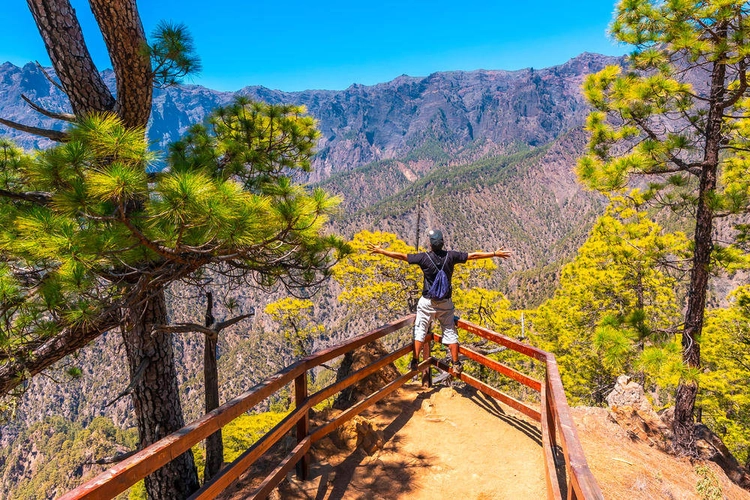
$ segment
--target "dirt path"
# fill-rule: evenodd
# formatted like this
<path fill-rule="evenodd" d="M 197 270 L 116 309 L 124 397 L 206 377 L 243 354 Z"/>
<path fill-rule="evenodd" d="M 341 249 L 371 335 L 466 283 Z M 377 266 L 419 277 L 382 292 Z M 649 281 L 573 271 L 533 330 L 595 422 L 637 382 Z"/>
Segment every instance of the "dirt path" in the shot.
<path fill-rule="evenodd" d="M 536 500 L 546 498 L 540 431 L 535 423 L 469 387 L 453 390 L 448 388 L 424 389 L 417 383 L 410 383 L 362 415 L 383 434 L 385 441 L 383 448 L 368 456 L 361 448 L 343 452 L 327 437 L 314 450 L 310 481 L 299 482 L 291 472 L 271 496 L 272 500 L 301 499 L 331 500 L 390 499 L 456 500 L 525 499 Z M 750 500 L 750 493 L 736 485 L 712 462 L 692 462 L 665 454 L 647 442 L 636 439 L 618 425 L 604 408 L 571 408 L 572 413 L 588 463 L 608 500 L 628 500 L 724 498 L 734 500 Z M 293 439 L 268 463 L 262 462 L 221 496 L 222 500 L 243 500 L 259 485 L 260 481 L 295 444 Z"/>
<path fill-rule="evenodd" d="M 279 498 L 301 498 L 322 500 L 357 499 L 440 499 L 473 500 L 506 499 L 540 499 L 546 496 L 540 432 L 537 426 L 494 400 L 468 387 L 456 390 L 449 388 L 422 389 L 418 383 L 411 383 L 363 415 L 384 433 L 385 445 L 370 457 L 361 449 L 339 454 L 333 444 L 318 451 L 318 460 L 312 465 L 310 481 L 299 482 L 290 474 L 279 490 Z"/>

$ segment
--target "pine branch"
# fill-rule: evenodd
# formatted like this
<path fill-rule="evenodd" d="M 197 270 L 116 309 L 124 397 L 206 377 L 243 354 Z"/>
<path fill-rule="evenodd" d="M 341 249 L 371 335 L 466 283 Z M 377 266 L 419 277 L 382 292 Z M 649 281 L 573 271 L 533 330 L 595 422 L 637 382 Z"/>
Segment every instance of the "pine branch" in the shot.
<path fill-rule="evenodd" d="M 747 62 L 744 58 L 739 61 L 739 86 L 733 91 L 728 99 L 720 103 L 720 107 L 724 109 L 732 107 L 744 96 L 748 88 L 747 73 Z"/>
<path fill-rule="evenodd" d="M 0 190 L 0 197 L 3 197 L 17 200 L 30 202 L 42 206 L 47 206 L 52 201 L 52 197 L 50 193 L 43 192 L 39 192 L 17 193 L 1 189 Z"/>
<path fill-rule="evenodd" d="M 23 94 L 21 94 L 21 98 L 33 109 L 39 113 L 50 118 L 67 121 L 68 122 L 73 122 L 76 120 L 76 116 L 70 113 L 58 113 L 47 110 L 36 104 Z"/>
<path fill-rule="evenodd" d="M 119 326 L 121 321 L 120 314 L 123 301 L 112 304 L 95 319 L 80 325 L 75 325 L 64 328 L 58 333 L 38 344 L 24 346 L 13 353 L 13 359 L 0 364 L 0 394 L 8 394 L 28 379 L 41 372 L 57 361 L 81 348 L 105 332 Z"/>
<path fill-rule="evenodd" d="M 132 456 L 141 450 L 133 450 L 127 452 L 104 458 L 94 461 L 85 462 L 84 465 L 108 465 L 118 463 Z"/>
<path fill-rule="evenodd" d="M 67 95 L 67 93 L 65 90 L 58 82 L 54 81 L 45 68 L 37 61 L 35 61 L 36 66 L 40 69 L 46 78 L 51 84 L 62 92 Z"/>
<path fill-rule="evenodd" d="M 111 401 L 105 405 L 105 409 L 109 407 L 124 397 L 132 393 L 132 392 L 142 379 L 146 369 L 150 363 L 150 359 L 145 357 L 137 369 L 137 370 L 128 386 Z"/>
<path fill-rule="evenodd" d="M 0 118 L 0 124 L 4 125 L 13 129 L 50 139 L 57 142 L 67 142 L 69 139 L 69 134 L 63 132 L 24 125 L 16 122 Z"/>

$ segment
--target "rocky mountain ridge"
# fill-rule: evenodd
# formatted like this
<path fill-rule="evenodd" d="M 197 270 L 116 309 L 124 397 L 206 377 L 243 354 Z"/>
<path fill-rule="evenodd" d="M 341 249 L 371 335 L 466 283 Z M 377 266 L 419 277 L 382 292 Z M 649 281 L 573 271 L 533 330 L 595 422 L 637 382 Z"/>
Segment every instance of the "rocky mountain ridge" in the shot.
<path fill-rule="evenodd" d="M 219 92 L 194 84 L 155 90 L 153 110 L 148 129 L 149 136 L 160 149 L 179 138 L 192 124 L 201 122 L 216 107 L 230 103 L 236 95 L 272 103 L 287 103 L 305 105 L 312 116 L 316 118 L 322 135 L 313 167 L 313 180 L 321 180 L 339 172 L 349 171 L 376 160 L 403 158 L 423 148 L 438 145 L 445 161 L 471 145 L 479 145 L 472 160 L 490 151 L 503 152 L 511 145 L 521 143 L 533 147 L 547 143 L 563 133 L 582 124 L 588 111 L 579 89 L 585 75 L 621 60 L 617 58 L 585 53 L 561 65 L 549 68 L 512 71 L 488 70 L 442 72 L 423 77 L 401 76 L 389 82 L 370 86 L 356 84 L 343 91 L 313 90 L 298 92 L 285 92 L 257 86 L 248 86 L 236 92 Z M 0 66 L 0 116 L 32 126 L 60 129 L 64 123 L 40 115 L 23 102 L 21 95 L 52 111 L 69 111 L 65 95 L 49 81 L 41 68 L 30 62 L 21 68 L 6 62 Z M 15 140 L 26 149 L 49 146 L 49 141 L 0 126 L 0 134 Z M 112 73 L 108 70 L 103 73 L 106 82 L 113 87 Z"/>

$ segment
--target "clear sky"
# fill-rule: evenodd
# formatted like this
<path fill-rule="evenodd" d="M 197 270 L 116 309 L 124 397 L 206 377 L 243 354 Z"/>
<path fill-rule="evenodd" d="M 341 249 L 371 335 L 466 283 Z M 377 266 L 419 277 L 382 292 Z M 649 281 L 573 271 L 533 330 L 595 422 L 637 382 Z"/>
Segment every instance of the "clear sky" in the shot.
<path fill-rule="evenodd" d="M 628 49 L 612 42 L 606 33 L 614 8 L 614 0 L 582 0 L 563 2 L 559 0 L 513 1 L 488 0 L 467 3 L 454 0 L 382 0 L 378 1 L 334 0 L 319 2 L 294 0 L 262 1 L 224 0 L 139 0 L 139 7 L 146 32 L 150 33 L 161 19 L 186 24 L 194 37 L 204 70 L 190 82 L 221 90 L 236 90 L 249 85 L 262 85 L 269 88 L 291 91 L 307 89 L 343 89 L 354 83 L 370 85 L 391 80 L 399 75 L 424 76 L 434 72 L 455 70 L 540 68 L 560 64 L 584 51 L 613 55 L 625 54 Z M 48 66 L 49 59 L 24 0 L 2 0 L 3 28 L 0 32 L 0 63 L 8 61 L 20 66 L 35 59 Z M 111 66 L 86 0 L 72 0 L 94 59 L 101 70 Z"/>

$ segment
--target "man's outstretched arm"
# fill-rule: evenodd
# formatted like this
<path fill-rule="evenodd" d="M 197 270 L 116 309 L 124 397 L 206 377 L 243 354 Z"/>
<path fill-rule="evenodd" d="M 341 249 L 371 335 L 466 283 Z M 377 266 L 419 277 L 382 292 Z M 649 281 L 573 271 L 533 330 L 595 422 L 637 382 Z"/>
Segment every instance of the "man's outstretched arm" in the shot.
<path fill-rule="evenodd" d="M 493 252 L 473 252 L 468 254 L 467 260 L 474 260 L 497 257 L 505 259 L 511 257 L 511 252 L 503 248 L 499 248 L 499 249 Z"/>
<path fill-rule="evenodd" d="M 372 244 L 368 244 L 368 248 L 371 253 L 384 255 L 391 258 L 399 260 L 407 261 L 407 255 L 403 253 L 398 252 L 394 252 L 386 250 L 378 246 Z"/>

